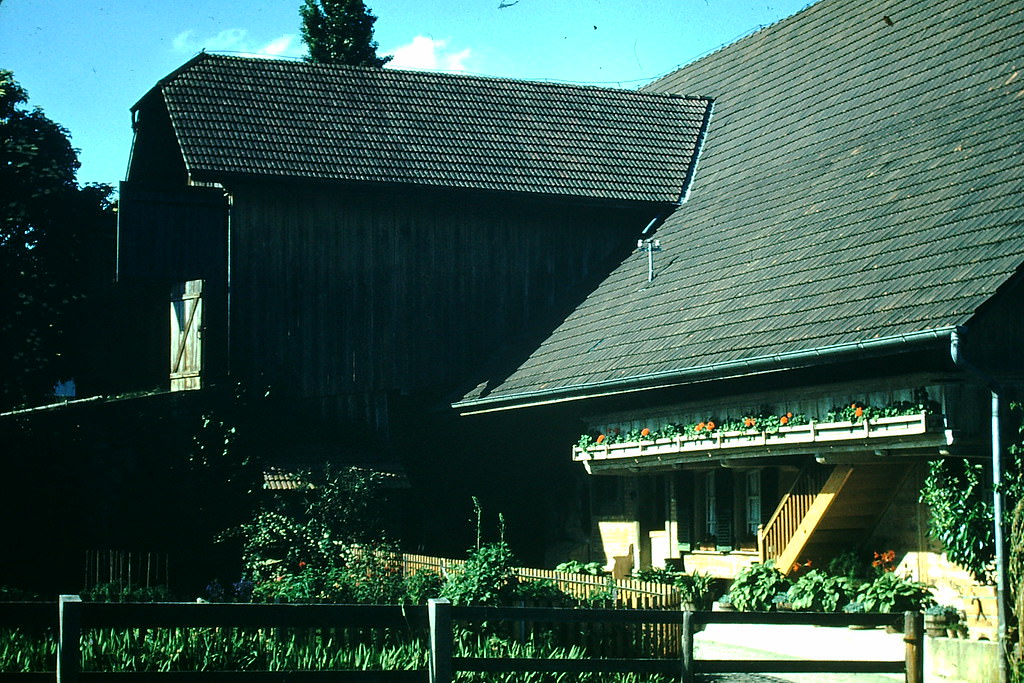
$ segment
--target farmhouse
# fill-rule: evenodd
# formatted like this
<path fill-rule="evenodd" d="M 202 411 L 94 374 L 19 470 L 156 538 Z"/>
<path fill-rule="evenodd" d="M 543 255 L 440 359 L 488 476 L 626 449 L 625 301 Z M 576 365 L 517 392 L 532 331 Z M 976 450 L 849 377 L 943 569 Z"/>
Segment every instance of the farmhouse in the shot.
<path fill-rule="evenodd" d="M 925 581 L 967 581 L 937 558 L 918 496 L 928 460 L 950 456 L 988 457 L 992 430 L 990 389 L 997 387 L 1004 399 L 1020 388 L 1024 314 L 1024 167 L 1021 163 L 1024 121 L 1024 15 L 1014 3 L 999 0 L 973 3 L 825 0 L 651 83 L 643 92 L 698 95 L 713 99 L 713 111 L 688 197 L 617 268 L 525 359 L 515 359 L 453 404 L 465 415 L 509 411 L 526 420 L 555 408 L 582 416 L 581 441 L 558 445 L 591 475 L 588 536 L 598 560 L 633 567 L 676 563 L 726 576 L 757 559 L 774 559 L 782 570 L 849 549 L 890 550 Z"/>
<path fill-rule="evenodd" d="M 1024 226 L 1022 143 L 1024 16 L 1012 2 L 824 0 L 636 91 L 200 55 L 158 83 L 133 109 L 136 137 L 127 181 L 122 185 L 118 251 L 119 281 L 155 295 L 153 306 L 165 311 L 172 290 L 171 332 L 139 368 L 140 376 L 162 376 L 172 390 L 207 390 L 234 383 L 274 388 L 294 417 L 273 449 L 281 459 L 370 463 L 408 476 L 414 538 L 436 552 L 464 519 L 471 494 L 508 516 L 510 530 L 548 562 L 577 557 L 625 569 L 675 563 L 727 577 L 756 559 L 774 559 L 782 569 L 849 549 L 892 550 L 923 579 L 961 576 L 940 560 L 917 499 L 928 459 L 988 456 L 992 390 L 1004 401 L 1021 387 Z"/>

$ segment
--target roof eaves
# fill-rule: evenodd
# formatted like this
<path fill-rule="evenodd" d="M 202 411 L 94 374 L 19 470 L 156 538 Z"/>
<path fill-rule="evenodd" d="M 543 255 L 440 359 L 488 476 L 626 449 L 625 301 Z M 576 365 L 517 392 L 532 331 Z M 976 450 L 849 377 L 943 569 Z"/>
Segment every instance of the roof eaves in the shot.
<path fill-rule="evenodd" d="M 735 378 L 805 366 L 816 361 L 833 361 L 862 353 L 889 353 L 910 347 L 948 339 L 957 326 L 946 326 L 915 332 L 814 348 L 676 369 L 618 379 L 591 382 L 550 389 L 533 390 L 457 401 L 451 405 L 463 415 L 493 412 L 587 399 L 623 393 L 664 388 L 715 379 Z"/>

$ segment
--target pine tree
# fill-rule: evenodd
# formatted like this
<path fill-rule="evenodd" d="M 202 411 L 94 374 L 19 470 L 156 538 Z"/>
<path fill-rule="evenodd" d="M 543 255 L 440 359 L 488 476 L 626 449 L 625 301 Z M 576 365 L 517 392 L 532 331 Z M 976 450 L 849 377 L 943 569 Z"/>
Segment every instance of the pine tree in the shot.
<path fill-rule="evenodd" d="M 310 51 L 309 61 L 317 63 L 383 67 L 392 57 L 377 57 L 376 50 L 378 45 L 373 39 L 373 26 L 376 18 L 366 7 L 362 0 L 305 0 L 300 12 L 302 19 L 302 36 Z"/>

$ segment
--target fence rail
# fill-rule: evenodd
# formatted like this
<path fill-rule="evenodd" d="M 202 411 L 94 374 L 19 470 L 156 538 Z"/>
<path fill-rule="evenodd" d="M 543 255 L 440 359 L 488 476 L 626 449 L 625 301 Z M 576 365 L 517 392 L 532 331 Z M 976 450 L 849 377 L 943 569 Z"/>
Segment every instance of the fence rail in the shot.
<path fill-rule="evenodd" d="M 80 644 L 83 628 L 234 627 L 364 628 L 393 627 L 421 630 L 425 624 L 430 654 L 428 671 L 207 672 L 117 673 L 118 680 L 149 679 L 155 675 L 165 683 L 239 679 L 254 680 L 320 681 L 327 680 L 424 681 L 450 683 L 458 671 L 501 672 L 616 672 L 661 673 L 677 676 L 684 683 L 692 683 L 696 674 L 715 673 L 905 673 L 908 683 L 923 683 L 923 616 L 919 613 L 891 614 L 696 612 L 691 611 L 452 606 L 447 600 L 431 600 L 426 607 L 396 606 L 276 604 L 117 603 L 84 603 L 76 596 L 61 596 L 56 612 L 45 616 L 41 607 L 0 602 L 0 626 L 52 626 L 59 622 L 56 683 L 70 683 L 110 676 L 99 672 L 82 672 Z M 678 628 L 681 640 L 678 657 L 651 657 L 562 659 L 454 657 L 455 622 L 485 622 L 596 624 L 620 627 L 624 625 L 660 625 Z M 840 626 L 891 626 L 902 619 L 906 648 L 904 661 L 698 660 L 694 658 L 694 635 L 706 624 L 734 624 Z M 53 673 L 34 674 L 0 674 L 0 680 L 21 681 L 53 680 Z"/>

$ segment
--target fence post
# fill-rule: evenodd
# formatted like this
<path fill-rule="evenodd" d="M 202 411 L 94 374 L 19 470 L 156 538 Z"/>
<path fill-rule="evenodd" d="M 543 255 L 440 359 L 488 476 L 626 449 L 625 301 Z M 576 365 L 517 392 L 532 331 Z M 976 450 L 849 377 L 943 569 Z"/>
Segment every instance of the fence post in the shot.
<path fill-rule="evenodd" d="M 80 597 L 76 595 L 60 595 L 58 604 L 59 614 L 59 633 L 56 678 L 57 683 L 78 683 L 81 664 L 80 637 L 81 631 L 81 618 L 82 602 Z"/>
<path fill-rule="evenodd" d="M 924 683 L 924 668 L 923 615 L 919 612 L 908 612 L 904 613 L 904 630 L 906 679 L 906 683 Z"/>
<path fill-rule="evenodd" d="M 429 599 L 428 604 L 428 614 L 430 638 L 429 683 L 451 683 L 453 675 L 452 666 L 452 605 L 448 599 Z"/>
<path fill-rule="evenodd" d="M 683 611 L 682 627 L 681 654 L 682 666 L 681 679 L 682 683 L 693 683 L 694 679 L 694 663 L 693 659 L 694 651 L 694 613 L 689 610 Z"/>

